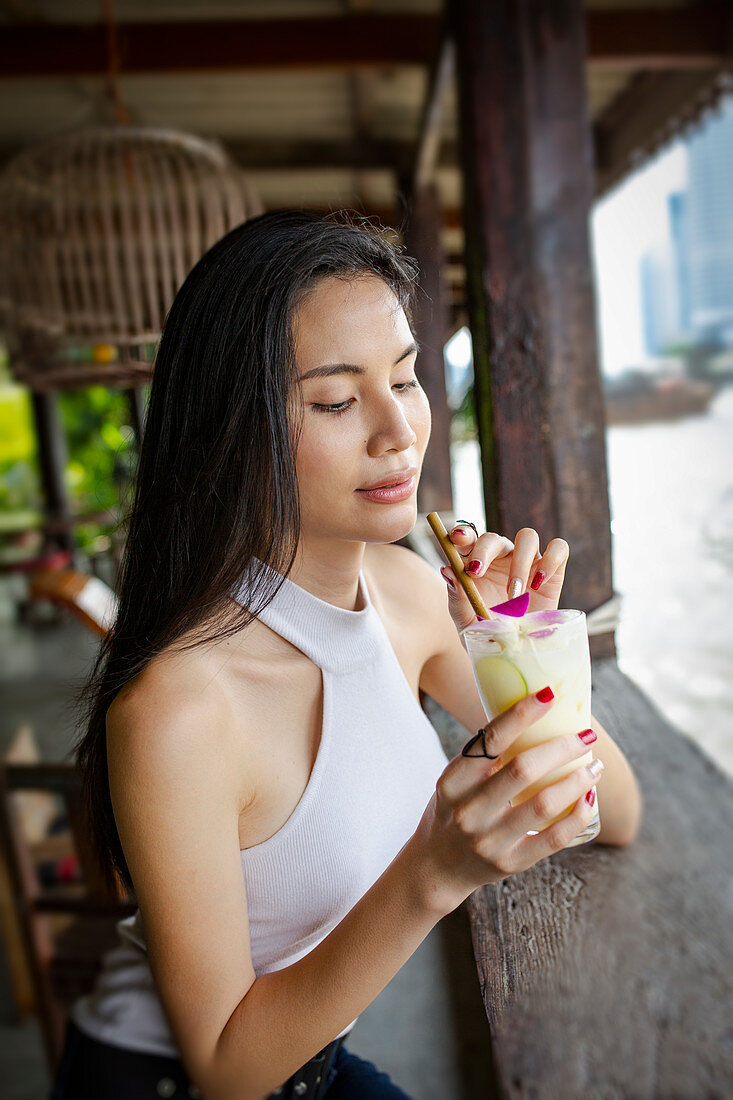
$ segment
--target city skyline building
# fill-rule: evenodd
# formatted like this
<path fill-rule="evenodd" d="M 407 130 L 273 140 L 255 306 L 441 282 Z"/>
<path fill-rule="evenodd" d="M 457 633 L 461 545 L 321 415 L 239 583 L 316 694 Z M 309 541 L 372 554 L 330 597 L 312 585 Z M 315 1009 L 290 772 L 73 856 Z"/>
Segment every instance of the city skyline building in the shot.
<path fill-rule="evenodd" d="M 639 259 L 639 278 L 643 340 L 646 353 L 653 357 L 663 356 L 670 346 L 679 343 L 709 343 L 727 345 L 733 344 L 733 208 L 730 182 L 733 177 L 733 97 L 721 104 L 721 111 L 685 142 L 688 188 L 669 192 L 666 205 L 667 238 L 648 248 Z"/>
<path fill-rule="evenodd" d="M 686 231 L 691 327 L 700 339 L 711 338 L 733 343 L 733 208 L 732 195 L 733 165 L 733 96 L 721 102 L 720 114 L 713 117 L 687 141 L 688 179 Z"/>
<path fill-rule="evenodd" d="M 680 334 L 684 337 L 689 337 L 692 333 L 688 237 L 689 231 L 688 224 L 689 220 L 688 195 L 683 191 L 675 191 L 668 195 L 667 204 L 671 239 L 672 261 L 674 268 L 677 296 L 678 312 L 677 323 Z"/>
<path fill-rule="evenodd" d="M 651 248 L 641 256 L 639 263 L 639 278 L 641 297 L 641 313 L 644 347 L 649 357 L 656 358 L 666 355 L 672 346 L 684 341 L 686 336 L 682 328 L 682 313 L 675 250 L 671 241 L 666 241 Z"/>

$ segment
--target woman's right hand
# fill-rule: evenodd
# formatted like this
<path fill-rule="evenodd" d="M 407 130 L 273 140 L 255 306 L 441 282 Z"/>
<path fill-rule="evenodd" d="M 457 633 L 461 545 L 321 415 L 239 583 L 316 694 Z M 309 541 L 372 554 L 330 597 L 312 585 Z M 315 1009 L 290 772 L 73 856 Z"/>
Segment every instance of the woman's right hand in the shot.
<path fill-rule="evenodd" d="M 548 773 L 588 753 L 588 745 L 577 733 L 559 736 L 513 755 L 509 750 L 516 739 L 551 708 L 553 701 L 541 702 L 536 693 L 527 696 L 492 720 L 485 728 L 486 752 L 495 758 L 457 755 L 445 768 L 414 835 L 428 866 L 431 895 L 446 900 L 450 912 L 477 888 L 522 871 L 567 846 L 590 823 L 596 808 L 586 798 L 599 780 L 587 767 L 579 768 L 518 805 L 510 804 Z M 529 830 L 537 830 L 572 805 L 571 813 L 534 835 L 528 835 Z"/>

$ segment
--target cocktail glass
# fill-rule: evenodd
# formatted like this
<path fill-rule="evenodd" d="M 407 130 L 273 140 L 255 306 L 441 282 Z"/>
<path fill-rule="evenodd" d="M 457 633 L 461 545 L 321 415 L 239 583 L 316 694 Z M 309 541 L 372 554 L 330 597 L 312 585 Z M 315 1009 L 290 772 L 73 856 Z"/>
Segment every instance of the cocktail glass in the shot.
<path fill-rule="evenodd" d="M 475 623 L 461 632 L 471 660 L 476 683 L 487 717 L 491 720 L 523 697 L 549 685 L 555 697 L 552 707 L 537 721 L 521 734 L 500 758 L 505 765 L 518 753 L 557 736 L 581 732 L 591 725 L 591 665 L 585 613 L 577 610 L 562 610 L 528 613 L 521 617 L 502 616 Z M 521 793 L 511 804 L 518 805 L 578 768 L 591 763 L 594 754 L 590 751 L 581 757 L 548 773 Z M 594 818 L 569 846 L 579 845 L 595 838 L 601 828 L 597 799 Z M 541 831 L 571 812 L 570 807 L 534 832 Z"/>

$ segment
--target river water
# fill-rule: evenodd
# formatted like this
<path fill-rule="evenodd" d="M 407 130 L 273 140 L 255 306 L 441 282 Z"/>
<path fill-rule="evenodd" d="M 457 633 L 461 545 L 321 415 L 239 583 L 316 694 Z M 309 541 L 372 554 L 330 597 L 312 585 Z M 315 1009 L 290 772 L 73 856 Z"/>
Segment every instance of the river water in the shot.
<path fill-rule="evenodd" d="M 668 720 L 715 758 L 733 776 L 733 425 L 733 386 L 720 391 L 706 413 L 671 422 L 609 427 L 607 435 L 614 587 L 623 597 L 620 623 L 616 635 L 619 667 L 645 691 Z M 477 443 L 453 445 L 454 514 L 468 518 L 484 517 Z"/>

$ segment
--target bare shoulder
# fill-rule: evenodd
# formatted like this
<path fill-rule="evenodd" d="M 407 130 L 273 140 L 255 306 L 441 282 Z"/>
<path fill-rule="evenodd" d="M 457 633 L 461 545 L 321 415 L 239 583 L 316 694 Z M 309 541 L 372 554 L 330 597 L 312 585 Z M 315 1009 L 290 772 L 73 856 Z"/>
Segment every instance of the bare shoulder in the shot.
<path fill-rule="evenodd" d="M 107 713 L 108 723 L 119 729 L 132 722 L 164 723 L 167 716 L 175 718 L 189 712 L 194 716 L 204 712 L 217 712 L 225 707 L 226 696 L 213 674 L 213 663 L 210 654 L 195 650 L 180 652 L 167 650 L 155 657 L 119 691 Z"/>
<path fill-rule="evenodd" d="M 220 768 L 222 776 L 233 774 L 235 739 L 232 735 L 232 706 L 224 682 L 216 676 L 216 664 L 210 653 L 194 650 L 184 653 L 165 652 L 154 659 L 120 690 L 107 712 L 107 744 L 110 766 L 119 768 L 125 775 L 135 769 L 138 779 L 154 782 L 162 769 L 170 778 L 175 768 L 192 769 L 205 761 L 208 769 Z"/>

